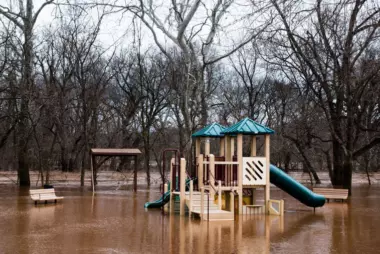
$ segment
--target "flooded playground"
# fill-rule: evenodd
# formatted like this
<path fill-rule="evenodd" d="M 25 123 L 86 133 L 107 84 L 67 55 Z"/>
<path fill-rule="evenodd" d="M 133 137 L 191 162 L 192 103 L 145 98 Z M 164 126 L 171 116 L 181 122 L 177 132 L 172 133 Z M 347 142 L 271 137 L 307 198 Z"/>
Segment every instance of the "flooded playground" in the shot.
<path fill-rule="evenodd" d="M 353 195 L 347 203 L 336 202 L 327 204 L 313 213 L 313 209 L 305 206 L 278 189 L 272 189 L 272 197 L 285 200 L 285 213 L 283 217 L 279 216 L 248 215 L 240 216 L 235 221 L 217 222 L 207 222 L 185 216 L 162 214 L 160 209 L 144 210 L 144 203 L 159 196 L 158 187 L 150 191 L 140 188 L 136 194 L 129 190 L 101 190 L 93 197 L 88 187 L 84 189 L 64 187 L 56 187 L 57 194 L 64 196 L 64 201 L 57 204 L 41 204 L 36 207 L 30 199 L 27 189 L 20 189 L 11 185 L 0 185 L 0 253 L 309 253 L 380 253 L 380 226 L 380 187 L 356 186 L 353 191 Z"/>

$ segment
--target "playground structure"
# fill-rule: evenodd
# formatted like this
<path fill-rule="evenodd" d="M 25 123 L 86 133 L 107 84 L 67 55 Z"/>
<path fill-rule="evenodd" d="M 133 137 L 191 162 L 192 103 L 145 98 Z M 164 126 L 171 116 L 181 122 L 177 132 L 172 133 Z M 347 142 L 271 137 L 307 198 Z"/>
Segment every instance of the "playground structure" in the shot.
<path fill-rule="evenodd" d="M 293 179 L 275 166 L 270 164 L 270 135 L 275 132 L 271 129 L 256 122 L 248 117 L 227 128 L 217 123 L 213 123 L 196 132 L 192 136 L 195 140 L 195 154 L 196 160 L 195 175 L 191 177 L 186 170 L 186 162 L 185 158 L 177 159 L 173 158 L 171 162 L 170 173 L 171 184 L 165 186 L 162 198 L 154 202 L 145 204 L 145 208 L 161 207 L 168 203 L 170 212 L 179 211 L 180 215 L 184 215 L 187 211 L 190 216 L 194 214 L 205 220 L 233 220 L 236 214 L 270 214 L 282 216 L 284 212 L 284 201 L 270 199 L 270 183 L 274 184 L 304 204 L 311 207 L 319 207 L 324 205 L 325 197 L 314 193 L 304 186 Z M 210 138 L 219 139 L 219 154 L 215 155 L 210 153 Z M 257 141 L 258 136 L 264 137 L 263 142 L 263 151 L 258 156 Z M 244 139 L 248 139 L 250 151 L 244 157 L 243 152 L 243 145 Z M 263 202 L 258 202 L 257 195 L 257 189 L 264 189 L 264 195 Z M 200 146 L 203 142 L 204 147 Z"/>

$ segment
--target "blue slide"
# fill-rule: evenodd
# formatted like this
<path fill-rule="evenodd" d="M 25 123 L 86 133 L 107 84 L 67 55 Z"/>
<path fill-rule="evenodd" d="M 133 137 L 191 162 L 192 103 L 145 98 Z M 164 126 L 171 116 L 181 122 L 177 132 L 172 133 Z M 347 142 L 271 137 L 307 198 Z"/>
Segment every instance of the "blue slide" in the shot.
<path fill-rule="evenodd" d="M 146 202 L 144 206 L 144 208 L 160 208 L 170 201 L 170 191 L 167 191 L 158 199 L 154 201 L 150 202 Z M 186 187 L 187 189 L 189 185 L 191 180 L 195 180 L 196 178 L 192 179 L 187 179 L 185 183 L 186 183 Z M 169 188 L 170 190 L 170 186 L 169 184 Z"/>
<path fill-rule="evenodd" d="M 312 207 L 322 207 L 325 203 L 325 197 L 321 195 L 316 194 L 306 187 L 291 177 L 283 171 L 275 166 L 271 164 L 270 167 L 270 182 L 278 187 L 299 201 L 307 206 Z"/>
<path fill-rule="evenodd" d="M 168 202 L 170 201 L 170 191 L 167 191 L 158 199 L 154 201 L 150 202 L 146 202 L 144 206 L 146 208 L 159 208 L 163 206 Z"/>

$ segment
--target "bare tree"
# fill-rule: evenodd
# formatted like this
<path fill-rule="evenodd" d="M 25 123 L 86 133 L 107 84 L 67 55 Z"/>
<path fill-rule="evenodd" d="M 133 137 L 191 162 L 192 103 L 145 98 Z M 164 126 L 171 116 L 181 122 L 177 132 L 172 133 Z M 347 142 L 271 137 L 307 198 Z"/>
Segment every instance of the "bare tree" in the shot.
<path fill-rule="evenodd" d="M 10 3 L 9 7 L 0 5 L 0 15 L 13 23 L 21 30 L 23 35 L 22 68 L 22 78 L 19 91 L 20 93 L 20 109 L 18 117 L 17 135 L 18 141 L 18 172 L 19 184 L 22 186 L 30 186 L 28 155 L 29 126 L 28 119 L 30 97 L 33 90 L 33 60 L 34 56 L 33 49 L 33 31 L 37 18 L 46 5 L 53 4 L 53 0 L 45 1 L 35 12 L 34 9 L 33 0 L 18 0 L 18 10 L 13 10 Z"/>
<path fill-rule="evenodd" d="M 359 73 L 360 66 L 367 50 L 378 42 L 379 34 L 379 6 L 370 1 L 342 1 L 335 4 L 326 4 L 321 0 L 317 1 L 312 8 L 303 9 L 303 4 L 299 5 L 300 1 L 292 1 L 281 4 L 276 0 L 270 1 L 278 14 L 278 22 L 274 33 L 270 39 L 274 46 L 269 54 L 273 64 L 278 64 L 280 69 L 290 75 L 297 73 L 293 78 L 301 85 L 300 79 L 304 80 L 303 85 L 313 93 L 315 102 L 323 110 L 331 137 L 333 160 L 333 168 L 332 181 L 333 185 L 341 186 L 351 189 L 351 181 L 354 160 L 376 145 L 380 143 L 380 136 L 374 134 L 369 142 L 359 142 L 361 135 L 370 130 L 361 127 L 363 95 L 370 89 L 369 84 L 380 70 L 378 66 L 365 73 Z"/>

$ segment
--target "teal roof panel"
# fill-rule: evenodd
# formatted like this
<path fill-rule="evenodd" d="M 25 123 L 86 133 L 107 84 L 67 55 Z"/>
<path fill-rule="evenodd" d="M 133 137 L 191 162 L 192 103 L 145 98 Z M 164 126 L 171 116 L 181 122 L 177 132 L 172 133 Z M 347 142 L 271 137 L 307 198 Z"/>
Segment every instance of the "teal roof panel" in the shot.
<path fill-rule="evenodd" d="M 223 137 L 224 135 L 220 133 L 227 128 L 223 126 L 218 123 L 213 123 L 209 125 L 208 125 L 192 134 L 192 137 Z"/>
<path fill-rule="evenodd" d="M 248 117 L 231 126 L 222 131 L 221 134 L 231 135 L 236 134 L 252 135 L 273 134 L 274 130 L 270 129 L 270 128 L 258 123 Z"/>

